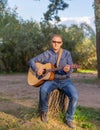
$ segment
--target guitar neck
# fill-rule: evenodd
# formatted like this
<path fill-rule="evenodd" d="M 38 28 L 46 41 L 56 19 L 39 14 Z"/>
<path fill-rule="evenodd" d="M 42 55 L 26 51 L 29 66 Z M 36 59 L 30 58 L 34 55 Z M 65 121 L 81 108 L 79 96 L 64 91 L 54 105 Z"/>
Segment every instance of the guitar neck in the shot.
<path fill-rule="evenodd" d="M 54 72 L 60 70 L 61 70 L 65 67 L 58 67 L 56 68 L 48 69 L 48 72 Z M 70 68 L 76 69 L 74 68 L 79 68 L 80 66 L 76 64 L 72 64 L 71 63 Z"/>
<path fill-rule="evenodd" d="M 49 72 L 53 72 L 63 69 L 63 67 L 57 67 L 59 68 L 48 69 Z"/>

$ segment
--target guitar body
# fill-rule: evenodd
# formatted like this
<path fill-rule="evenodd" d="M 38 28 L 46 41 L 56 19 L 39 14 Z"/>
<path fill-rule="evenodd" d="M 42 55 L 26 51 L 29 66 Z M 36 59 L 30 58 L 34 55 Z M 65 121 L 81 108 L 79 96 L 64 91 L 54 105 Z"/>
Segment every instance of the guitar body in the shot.
<path fill-rule="evenodd" d="M 37 68 L 42 67 L 45 71 L 45 73 L 41 76 L 37 76 L 35 72 L 30 68 L 29 67 L 28 76 L 28 84 L 35 87 L 39 87 L 41 85 L 47 80 L 53 80 L 54 78 L 54 72 L 50 71 L 47 70 L 54 69 L 54 66 L 50 63 L 42 64 L 37 62 L 36 65 Z"/>

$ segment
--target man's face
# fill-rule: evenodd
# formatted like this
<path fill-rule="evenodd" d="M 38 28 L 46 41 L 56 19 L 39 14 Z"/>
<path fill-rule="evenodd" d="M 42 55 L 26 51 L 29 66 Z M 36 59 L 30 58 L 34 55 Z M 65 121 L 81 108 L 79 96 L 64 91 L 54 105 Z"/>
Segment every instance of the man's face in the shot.
<path fill-rule="evenodd" d="M 55 38 L 54 36 L 51 42 L 52 47 L 55 51 L 59 51 L 59 50 L 61 47 L 63 43 L 62 44 L 62 39 L 59 37 L 55 36 Z"/>

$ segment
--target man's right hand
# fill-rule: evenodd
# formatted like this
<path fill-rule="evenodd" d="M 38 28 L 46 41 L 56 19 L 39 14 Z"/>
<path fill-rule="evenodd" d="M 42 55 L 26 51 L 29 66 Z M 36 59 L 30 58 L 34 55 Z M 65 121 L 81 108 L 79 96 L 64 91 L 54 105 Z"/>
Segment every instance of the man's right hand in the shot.
<path fill-rule="evenodd" d="M 39 74 L 39 76 L 43 74 L 44 70 L 44 69 L 40 67 L 39 69 L 38 67 L 36 72 L 38 76 Z"/>

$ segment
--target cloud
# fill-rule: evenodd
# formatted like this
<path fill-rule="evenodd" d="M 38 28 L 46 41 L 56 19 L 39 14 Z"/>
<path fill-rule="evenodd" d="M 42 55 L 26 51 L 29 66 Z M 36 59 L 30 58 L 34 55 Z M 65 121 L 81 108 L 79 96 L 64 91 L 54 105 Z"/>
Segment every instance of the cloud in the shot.
<path fill-rule="evenodd" d="M 60 22 L 58 23 L 61 24 L 68 26 L 71 26 L 73 24 L 77 24 L 78 25 L 82 23 L 86 23 L 92 27 L 94 30 L 95 28 L 95 21 L 94 17 L 91 17 L 86 16 L 82 17 L 62 17 Z"/>

